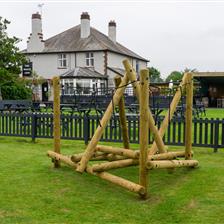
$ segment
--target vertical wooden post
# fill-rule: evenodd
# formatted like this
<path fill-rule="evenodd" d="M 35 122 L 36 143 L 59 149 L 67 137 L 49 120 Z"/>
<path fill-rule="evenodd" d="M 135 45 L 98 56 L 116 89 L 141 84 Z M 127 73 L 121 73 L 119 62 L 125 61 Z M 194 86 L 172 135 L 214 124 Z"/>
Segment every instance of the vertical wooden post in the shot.
<path fill-rule="evenodd" d="M 148 129 L 149 119 L 148 111 L 149 105 L 149 73 L 148 69 L 145 69 L 140 71 L 140 103 L 140 148 L 139 169 L 139 184 L 145 188 L 145 194 L 141 195 L 142 199 L 147 197 L 147 172 L 148 172 L 146 168 L 148 144 L 148 139 L 149 127 Z"/>
<path fill-rule="evenodd" d="M 54 145 L 54 152 L 59 153 L 60 153 L 60 81 L 59 77 L 53 77 L 53 92 L 54 96 L 53 111 L 54 112 L 53 119 L 53 127 Z M 54 161 L 54 166 L 55 168 L 59 168 L 60 166 L 60 162 L 57 160 Z"/>
<path fill-rule="evenodd" d="M 192 157 L 192 117 L 193 99 L 193 77 L 192 73 L 187 73 L 186 92 L 186 104 L 185 123 L 185 159 L 191 159 Z"/>
<path fill-rule="evenodd" d="M 130 149 L 130 145 L 128 131 L 126 116 L 125 109 L 125 104 L 124 97 L 122 96 L 119 103 L 118 102 L 119 112 L 119 116 L 121 129 L 122 133 L 123 141 L 124 148 L 129 149 Z M 115 79 L 114 78 L 116 88 L 118 88 L 121 82 L 121 78 L 120 76 L 116 76 Z"/>

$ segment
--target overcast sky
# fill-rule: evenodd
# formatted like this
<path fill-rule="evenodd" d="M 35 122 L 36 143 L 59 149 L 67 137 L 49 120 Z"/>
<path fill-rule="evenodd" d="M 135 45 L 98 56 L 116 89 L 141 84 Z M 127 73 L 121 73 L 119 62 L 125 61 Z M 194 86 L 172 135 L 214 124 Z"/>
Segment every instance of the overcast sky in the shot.
<path fill-rule="evenodd" d="M 31 30 L 31 14 L 39 10 L 37 6 L 39 2 L 44 4 L 42 13 L 43 17 L 43 31 L 44 39 L 48 38 L 80 23 L 80 16 L 81 12 L 85 11 L 89 12 L 91 20 L 91 25 L 107 35 L 107 27 L 109 19 L 114 19 L 117 23 L 117 41 L 144 57 L 150 60 L 150 65 L 159 69 L 164 77 L 174 70 L 182 70 L 186 67 L 191 68 L 195 68 L 200 71 L 224 71 L 224 1 L 174 1 L 146 2 L 142 1 L 134 2 L 123 1 L 119 3 L 111 1 L 88 1 L 60 2 L 42 1 L 30 2 L 26 1 L 20 2 L 16 1 L 12 2 L 8 1 L 4 2 L 0 0 L 0 16 L 9 19 L 11 23 L 8 28 L 8 34 L 20 37 L 23 41 L 18 45 L 21 49 L 26 48 L 26 42 Z"/>

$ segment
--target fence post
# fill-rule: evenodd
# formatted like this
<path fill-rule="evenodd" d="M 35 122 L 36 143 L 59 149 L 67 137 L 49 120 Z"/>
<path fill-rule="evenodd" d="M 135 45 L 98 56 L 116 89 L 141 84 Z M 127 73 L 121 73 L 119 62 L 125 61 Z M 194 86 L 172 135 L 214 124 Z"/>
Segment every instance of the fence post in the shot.
<path fill-rule="evenodd" d="M 86 145 L 88 145 L 89 137 L 89 119 L 88 114 L 84 114 L 83 119 L 83 136 L 85 144 Z"/>
<path fill-rule="evenodd" d="M 36 119 L 36 114 L 34 113 L 32 113 L 31 118 L 31 132 L 32 142 L 35 142 L 36 134 L 37 125 L 35 124 L 37 124 Z"/>
<path fill-rule="evenodd" d="M 219 119 L 216 119 L 215 121 L 214 136 L 214 152 L 215 154 L 218 150 L 219 146 L 218 140 L 219 142 Z"/>

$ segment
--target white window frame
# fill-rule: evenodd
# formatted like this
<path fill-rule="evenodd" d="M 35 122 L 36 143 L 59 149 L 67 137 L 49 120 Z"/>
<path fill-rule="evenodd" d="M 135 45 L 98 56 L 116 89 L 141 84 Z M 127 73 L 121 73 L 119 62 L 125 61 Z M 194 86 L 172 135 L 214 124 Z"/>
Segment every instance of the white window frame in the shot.
<path fill-rule="evenodd" d="M 67 68 L 68 66 L 68 59 L 67 54 L 63 53 L 61 54 L 59 54 L 58 57 L 58 68 Z"/>
<path fill-rule="evenodd" d="M 92 52 L 86 52 L 85 56 L 86 64 L 87 67 L 94 67 L 94 53 Z"/>
<path fill-rule="evenodd" d="M 64 79 L 63 81 L 64 91 L 64 95 L 72 95 L 74 92 L 74 79 Z"/>

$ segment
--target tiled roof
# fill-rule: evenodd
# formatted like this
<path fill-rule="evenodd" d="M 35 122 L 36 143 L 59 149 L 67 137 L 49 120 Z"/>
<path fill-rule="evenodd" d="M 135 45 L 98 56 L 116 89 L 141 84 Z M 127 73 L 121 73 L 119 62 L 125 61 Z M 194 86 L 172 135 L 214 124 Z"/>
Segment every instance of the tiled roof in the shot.
<path fill-rule="evenodd" d="M 91 68 L 83 67 L 77 67 L 73 69 L 66 72 L 59 77 L 63 79 L 68 78 L 91 78 L 102 79 L 106 79 L 109 77 L 106 75 L 100 74 L 100 73 Z"/>
<path fill-rule="evenodd" d="M 148 60 L 140 56 L 117 42 L 115 43 L 111 40 L 104 34 L 94 28 L 91 27 L 90 34 L 88 38 L 80 38 L 80 30 L 81 26 L 79 25 L 67 30 L 50 38 L 46 40 L 45 41 L 45 47 L 43 51 L 37 53 L 47 53 L 70 52 L 95 51 L 106 50 L 121 54 L 127 56 L 145 61 L 149 61 Z M 24 49 L 23 53 L 32 53 L 25 50 Z M 36 52 L 31 52 L 34 53 Z"/>

